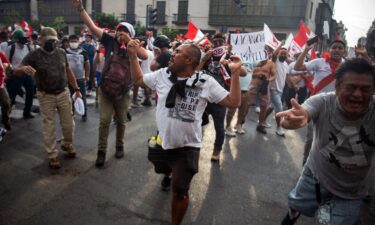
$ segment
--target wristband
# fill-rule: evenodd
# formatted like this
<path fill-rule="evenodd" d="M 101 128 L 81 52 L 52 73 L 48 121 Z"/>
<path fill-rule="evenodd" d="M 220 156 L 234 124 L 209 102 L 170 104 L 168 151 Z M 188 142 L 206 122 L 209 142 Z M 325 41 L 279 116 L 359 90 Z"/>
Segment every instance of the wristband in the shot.
<path fill-rule="evenodd" d="M 83 6 L 84 5 L 79 5 L 81 6 L 77 7 L 77 11 L 79 12 L 83 12 L 81 11 L 85 10 Z"/>

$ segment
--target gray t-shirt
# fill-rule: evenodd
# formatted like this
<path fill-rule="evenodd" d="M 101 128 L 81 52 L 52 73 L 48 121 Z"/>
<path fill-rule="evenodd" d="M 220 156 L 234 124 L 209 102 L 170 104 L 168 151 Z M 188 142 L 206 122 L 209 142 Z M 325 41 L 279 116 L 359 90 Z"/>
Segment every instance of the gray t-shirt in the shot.
<path fill-rule="evenodd" d="M 341 113 L 336 100 L 336 96 L 334 92 L 319 94 L 308 99 L 302 106 L 308 112 L 313 123 L 314 135 L 312 149 L 306 165 L 310 168 L 321 184 L 333 194 L 339 197 L 347 199 L 357 199 L 365 197 L 372 186 L 375 178 L 375 118 L 374 95 L 369 110 L 363 118 L 355 121 L 349 121 L 344 118 Z"/>

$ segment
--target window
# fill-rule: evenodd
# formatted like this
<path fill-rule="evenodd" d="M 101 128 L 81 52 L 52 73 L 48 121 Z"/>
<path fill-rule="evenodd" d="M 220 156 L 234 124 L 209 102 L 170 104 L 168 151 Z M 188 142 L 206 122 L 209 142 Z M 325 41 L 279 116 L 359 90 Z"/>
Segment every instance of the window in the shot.
<path fill-rule="evenodd" d="M 161 25 L 165 25 L 166 23 L 165 19 L 166 3 L 165 1 L 157 1 L 157 6 L 156 4 L 157 12 L 157 17 L 156 24 Z"/>
<path fill-rule="evenodd" d="M 125 21 L 126 21 L 134 25 L 135 23 L 135 0 L 127 0 L 127 4 L 126 11 Z"/>
<path fill-rule="evenodd" d="M 178 4 L 178 10 L 177 21 L 180 22 L 187 22 L 188 20 L 188 0 L 180 0 Z"/>

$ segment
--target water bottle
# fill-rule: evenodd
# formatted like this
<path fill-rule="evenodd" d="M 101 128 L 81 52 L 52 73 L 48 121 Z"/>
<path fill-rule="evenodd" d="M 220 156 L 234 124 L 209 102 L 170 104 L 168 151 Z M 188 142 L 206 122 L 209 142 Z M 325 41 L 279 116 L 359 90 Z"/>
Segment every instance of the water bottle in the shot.
<path fill-rule="evenodd" d="M 150 140 L 149 139 L 149 143 L 148 143 L 150 148 L 155 148 L 157 144 L 157 141 L 155 136 L 152 136 Z"/>

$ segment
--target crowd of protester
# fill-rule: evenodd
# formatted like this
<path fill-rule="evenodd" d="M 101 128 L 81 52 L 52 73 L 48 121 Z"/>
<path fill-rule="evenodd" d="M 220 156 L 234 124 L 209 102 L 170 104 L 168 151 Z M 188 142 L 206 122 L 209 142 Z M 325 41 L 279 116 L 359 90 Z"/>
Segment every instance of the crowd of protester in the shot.
<path fill-rule="evenodd" d="M 90 109 L 87 105 L 87 96 L 95 95 L 99 111 L 98 144 L 96 166 L 103 167 L 107 156 L 109 127 L 113 119 L 116 125 L 115 158 L 124 157 L 124 145 L 125 125 L 130 107 L 156 106 L 156 122 L 158 135 L 150 139 L 149 158 L 155 167 L 155 171 L 164 175 L 161 184 L 163 190 L 173 189 L 172 208 L 172 225 L 181 224 L 189 203 L 189 187 L 194 174 L 198 172 L 198 163 L 202 137 L 202 127 L 208 123 L 211 114 L 215 130 L 215 140 L 213 144 L 211 162 L 219 163 L 224 138 L 234 138 L 247 132 L 243 127 L 252 106 L 259 113 L 256 131 L 266 136 L 271 127 L 268 117 L 275 111 L 275 134 L 286 139 L 284 128 L 295 129 L 307 126 L 307 135 L 304 149 L 303 172 L 296 186 L 289 194 L 289 211 L 281 224 L 294 224 L 300 215 L 314 216 L 317 211 L 327 210 L 331 222 L 326 224 L 356 224 L 362 200 L 369 197 L 375 178 L 375 136 L 372 132 L 375 128 L 374 88 L 375 74 L 373 67 L 375 52 L 368 51 L 362 46 L 356 46 L 357 59 L 346 59 L 346 43 L 337 39 L 330 44 L 329 54 L 322 58 L 310 59 L 309 52 L 313 45 L 307 45 L 302 53 L 291 56 L 282 41 L 276 49 L 266 46 L 268 59 L 252 64 L 243 64 L 240 58 L 232 54 L 226 35 L 218 33 L 209 37 L 210 42 L 183 40 L 173 40 L 163 35 L 155 35 L 149 31 L 144 34 L 136 34 L 132 25 L 123 21 L 111 30 L 107 31 L 95 25 L 83 6 L 81 0 L 76 0 L 72 3 L 90 32 L 81 36 L 71 35 L 61 38 L 53 28 L 46 27 L 28 37 L 23 30 L 0 31 L 0 103 L 3 127 L 0 131 L 0 140 L 12 128 L 10 114 L 15 107 L 17 94 L 24 98 L 23 119 L 33 119 L 38 111 L 42 119 L 44 143 L 51 169 L 60 169 L 55 133 L 55 114 L 59 116 L 62 131 L 61 148 L 70 157 L 77 157 L 74 145 L 74 100 L 78 97 L 82 98 L 85 110 L 81 118 L 84 123 L 90 115 Z M 34 96 L 39 100 L 39 109 L 33 110 Z M 236 114 L 235 126 L 232 121 Z"/>

